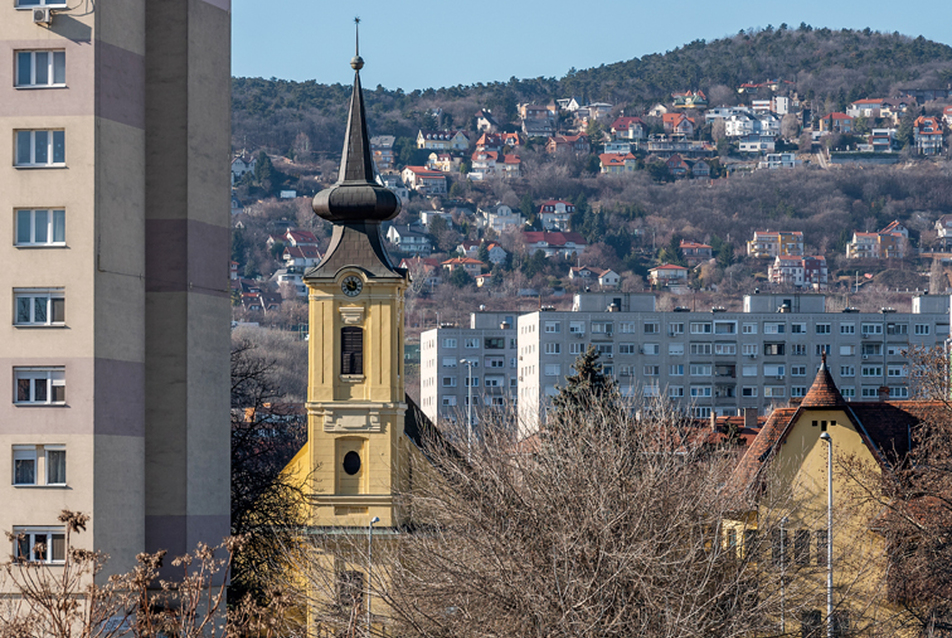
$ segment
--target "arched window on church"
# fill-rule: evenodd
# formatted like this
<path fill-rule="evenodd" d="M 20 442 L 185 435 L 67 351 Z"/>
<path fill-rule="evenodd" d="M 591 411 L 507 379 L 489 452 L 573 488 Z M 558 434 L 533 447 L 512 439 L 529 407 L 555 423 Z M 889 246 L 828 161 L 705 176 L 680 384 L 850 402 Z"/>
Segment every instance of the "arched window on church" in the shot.
<path fill-rule="evenodd" d="M 359 327 L 350 326 L 342 328 L 341 334 L 341 375 L 359 375 L 363 374 L 363 329 Z"/>

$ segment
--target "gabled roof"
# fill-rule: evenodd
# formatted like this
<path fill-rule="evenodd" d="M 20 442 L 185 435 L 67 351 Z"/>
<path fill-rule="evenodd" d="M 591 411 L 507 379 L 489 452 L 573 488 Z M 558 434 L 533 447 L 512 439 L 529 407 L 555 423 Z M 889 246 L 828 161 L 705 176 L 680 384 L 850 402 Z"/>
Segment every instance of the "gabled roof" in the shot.
<path fill-rule="evenodd" d="M 308 259 L 315 260 L 320 259 L 320 254 L 316 246 L 310 245 L 301 245 L 297 246 L 290 246 L 286 247 L 283 253 L 284 258 L 289 258 Z"/>
<path fill-rule="evenodd" d="M 643 127 L 646 125 L 639 117 L 629 116 L 623 116 L 616 119 L 611 125 L 611 129 L 616 130 L 627 130 L 634 125 L 639 125 Z"/>
<path fill-rule="evenodd" d="M 663 264 L 663 265 L 649 269 L 649 272 L 658 271 L 687 271 L 688 269 L 684 267 L 677 265 L 667 264 Z"/>
<path fill-rule="evenodd" d="M 449 265 L 472 266 L 486 266 L 482 261 L 473 258 L 465 257 L 455 257 L 442 262 L 441 265 L 445 266 Z"/>
<path fill-rule="evenodd" d="M 512 154 L 505 154 L 503 159 L 503 163 L 512 165 L 521 164 L 521 159 L 518 155 Z"/>
<path fill-rule="evenodd" d="M 311 244 L 316 245 L 318 241 L 315 235 L 309 231 L 288 229 L 285 234 L 287 238 L 294 241 L 298 244 Z"/>
<path fill-rule="evenodd" d="M 441 172 L 432 170 L 422 166 L 406 166 L 404 170 L 408 170 L 420 177 L 427 178 L 440 178 L 445 179 L 445 175 Z"/>
<path fill-rule="evenodd" d="M 536 244 L 542 242 L 551 247 L 557 247 L 564 246 L 569 243 L 573 243 L 577 245 L 586 245 L 587 243 L 582 235 L 576 232 L 560 232 L 538 231 L 523 231 L 524 240 L 529 244 Z"/>
<path fill-rule="evenodd" d="M 681 240 L 680 244 L 680 248 L 685 249 L 685 248 L 692 249 L 711 249 L 712 247 L 706 244 Z"/>

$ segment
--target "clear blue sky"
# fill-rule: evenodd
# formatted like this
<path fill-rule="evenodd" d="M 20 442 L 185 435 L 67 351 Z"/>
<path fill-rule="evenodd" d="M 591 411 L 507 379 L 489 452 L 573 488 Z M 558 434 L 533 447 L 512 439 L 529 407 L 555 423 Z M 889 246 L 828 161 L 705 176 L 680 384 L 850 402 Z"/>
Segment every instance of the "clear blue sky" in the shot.
<path fill-rule="evenodd" d="M 952 1 L 944 0 L 846 2 L 842 0 L 734 0 L 716 3 L 615 0 L 582 3 L 576 0 L 448 2 L 401 2 L 397 0 L 280 0 L 233 0 L 232 74 L 238 76 L 350 83 L 353 76 L 348 64 L 354 49 L 353 18 L 360 15 L 361 53 L 367 64 L 362 76 L 365 88 L 418 89 L 543 76 L 560 78 L 572 67 L 582 69 L 670 50 L 697 39 L 713 40 L 746 29 L 786 23 L 793 29 L 803 22 L 818 27 L 864 29 L 903 33 L 949 44 L 952 39 Z"/>

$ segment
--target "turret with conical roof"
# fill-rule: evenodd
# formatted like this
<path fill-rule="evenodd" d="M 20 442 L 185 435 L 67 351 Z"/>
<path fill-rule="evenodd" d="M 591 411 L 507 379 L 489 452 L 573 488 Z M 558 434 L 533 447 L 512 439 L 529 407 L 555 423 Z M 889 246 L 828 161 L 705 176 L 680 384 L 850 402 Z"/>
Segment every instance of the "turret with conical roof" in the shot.
<path fill-rule="evenodd" d="M 820 408 L 846 407 L 847 403 L 836 386 L 827 366 L 825 352 L 821 357 L 821 364 L 814 382 L 800 404 L 803 407 Z"/>

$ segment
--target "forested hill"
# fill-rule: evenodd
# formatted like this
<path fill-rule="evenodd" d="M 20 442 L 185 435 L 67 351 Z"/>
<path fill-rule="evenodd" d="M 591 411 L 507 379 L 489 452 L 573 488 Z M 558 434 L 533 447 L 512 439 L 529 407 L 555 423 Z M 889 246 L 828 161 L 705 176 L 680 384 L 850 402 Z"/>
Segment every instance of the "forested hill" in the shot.
<path fill-rule="evenodd" d="M 480 108 L 491 108 L 500 121 L 514 121 L 517 102 L 543 103 L 556 98 L 575 96 L 584 102 L 605 101 L 636 115 L 655 102 L 669 100 L 672 92 L 698 88 L 706 92 L 712 104 L 733 104 L 751 97 L 737 94 L 736 87 L 745 82 L 761 83 L 768 79 L 787 81 L 781 92 L 799 94 L 820 111 L 841 110 L 855 98 L 894 96 L 900 88 L 942 88 L 952 83 L 952 47 L 917 37 L 869 31 L 816 29 L 802 23 L 796 30 L 782 26 L 758 31 L 742 31 L 733 37 L 707 42 L 699 40 L 668 52 L 585 70 L 572 69 L 563 77 L 530 79 L 412 91 L 386 90 L 380 86 L 365 93 L 373 133 L 411 136 L 420 128 L 469 128 L 473 114 Z M 232 87 L 234 145 L 239 149 L 267 148 L 282 154 L 296 143 L 309 145 L 311 151 L 337 153 L 342 136 L 350 86 L 254 78 L 234 78 Z M 443 110 L 438 122 L 426 113 L 433 109 Z"/>

